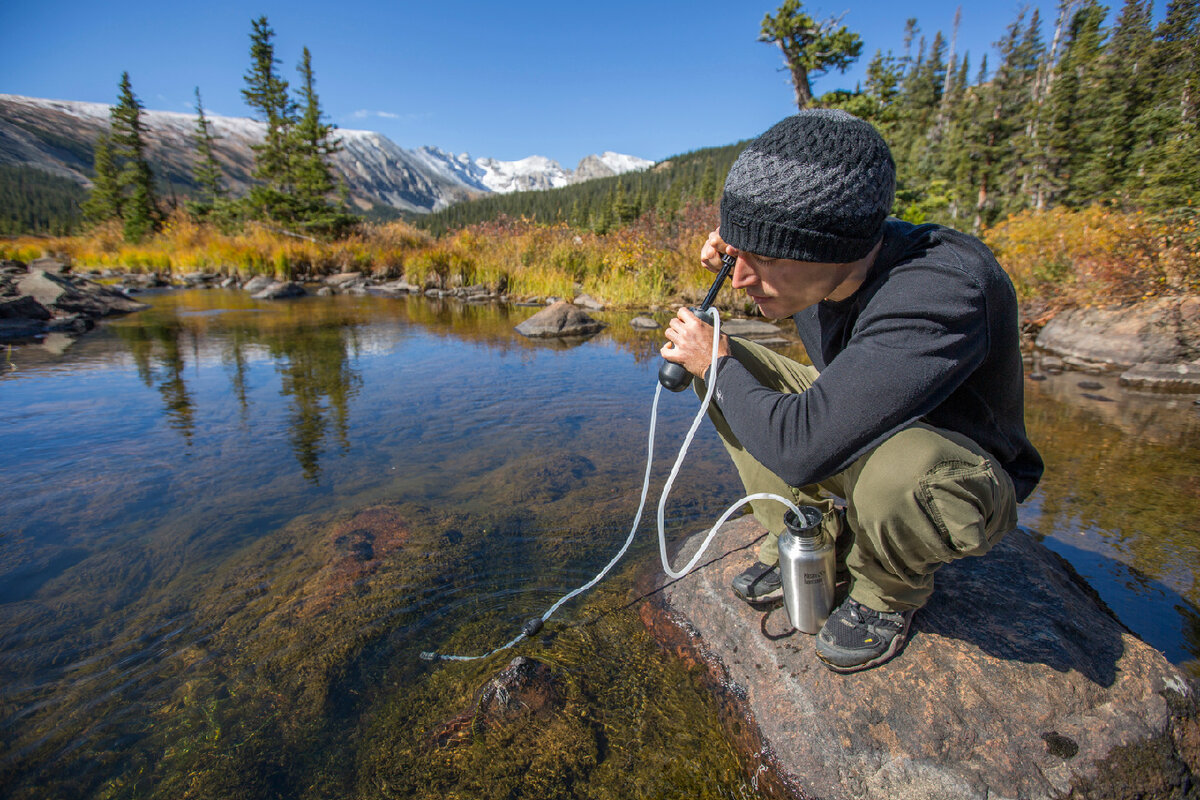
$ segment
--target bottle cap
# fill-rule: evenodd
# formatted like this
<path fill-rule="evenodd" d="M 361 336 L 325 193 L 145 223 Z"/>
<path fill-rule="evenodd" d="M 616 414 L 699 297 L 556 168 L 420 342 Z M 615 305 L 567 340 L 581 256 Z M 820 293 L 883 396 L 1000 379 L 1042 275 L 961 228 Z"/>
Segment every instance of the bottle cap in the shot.
<path fill-rule="evenodd" d="M 792 535 L 799 537 L 814 537 L 820 533 L 820 525 L 824 516 L 820 509 L 812 506 L 799 506 L 800 516 L 790 510 L 785 513 L 784 524 Z"/>

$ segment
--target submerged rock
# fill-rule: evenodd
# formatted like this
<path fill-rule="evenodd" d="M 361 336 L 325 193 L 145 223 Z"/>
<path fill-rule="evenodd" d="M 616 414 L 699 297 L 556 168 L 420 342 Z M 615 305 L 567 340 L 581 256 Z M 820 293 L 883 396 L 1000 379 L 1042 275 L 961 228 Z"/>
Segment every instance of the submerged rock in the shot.
<path fill-rule="evenodd" d="M 758 732 L 749 745 L 768 753 L 780 783 L 791 796 L 837 799 L 986 798 L 1134 797 L 1121 787 L 1164 787 L 1147 797 L 1181 797 L 1200 772 L 1200 723 L 1194 691 L 1182 674 L 1157 651 L 1134 637 L 1106 609 L 1095 593 L 1065 562 L 1020 529 L 1006 536 L 987 556 L 951 563 L 938 572 L 937 588 L 929 604 L 915 615 L 913 634 L 901 656 L 883 666 L 849 676 L 826 670 L 813 653 L 813 637 L 792 633 L 782 607 L 764 613 L 734 598 L 728 584 L 754 557 L 753 542 L 765 532 L 750 516 L 724 525 L 714 539 L 705 565 L 681 580 L 663 585 L 662 600 L 643 606 L 642 617 L 660 641 L 702 664 Z M 689 554 L 701 537 L 695 537 L 682 549 Z"/>
<path fill-rule="evenodd" d="M 597 333 L 605 327 L 604 323 L 595 320 L 582 309 L 564 301 L 558 301 L 532 316 L 514 328 L 524 336 L 532 338 L 555 337 L 576 337 Z"/>
<path fill-rule="evenodd" d="M 544 717 L 562 706 L 564 697 L 560 680 L 549 666 L 532 658 L 519 655 L 478 691 L 470 707 L 436 728 L 428 737 L 428 744 L 439 748 L 459 746 L 468 743 L 476 736 L 488 730 L 526 718 Z"/>
<path fill-rule="evenodd" d="M 1187 364 L 1154 364 L 1148 363 L 1140 364 L 1123 373 L 1120 378 L 1120 385 L 1128 388 L 1145 389 L 1162 392 L 1200 393 L 1200 361 Z"/>

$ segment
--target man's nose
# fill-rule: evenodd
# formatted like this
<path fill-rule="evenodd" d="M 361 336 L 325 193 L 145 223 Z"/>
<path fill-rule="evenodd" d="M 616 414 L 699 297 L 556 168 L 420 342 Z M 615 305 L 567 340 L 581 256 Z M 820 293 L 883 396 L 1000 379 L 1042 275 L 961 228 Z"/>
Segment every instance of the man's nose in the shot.
<path fill-rule="evenodd" d="M 731 285 L 735 288 L 739 289 L 751 285 L 755 282 L 757 277 L 748 261 L 739 253 L 732 275 Z"/>

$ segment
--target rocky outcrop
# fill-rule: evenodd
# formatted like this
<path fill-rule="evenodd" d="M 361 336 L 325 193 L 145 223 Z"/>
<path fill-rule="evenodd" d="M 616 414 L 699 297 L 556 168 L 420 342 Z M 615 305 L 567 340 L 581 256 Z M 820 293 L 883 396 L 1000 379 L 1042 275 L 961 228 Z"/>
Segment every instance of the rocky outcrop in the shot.
<path fill-rule="evenodd" d="M 1068 366 L 1084 369 L 1106 371 L 1121 371 L 1142 363 L 1169 364 L 1190 363 L 1200 358 L 1200 297 L 1170 297 L 1141 303 L 1105 308 L 1075 308 L 1059 313 L 1043 327 L 1036 340 L 1037 347 L 1061 357 Z"/>
<path fill-rule="evenodd" d="M 0 341 L 37 338 L 53 332 L 81 333 L 93 327 L 95 319 L 116 314 L 124 314 L 148 308 L 146 304 L 137 302 L 122 292 L 77 276 L 71 276 L 65 263 L 51 259 L 40 259 L 34 262 L 40 268 L 28 271 L 18 262 L 6 261 L 0 274 Z"/>
<path fill-rule="evenodd" d="M 725 525 L 715 538 L 704 565 L 680 581 L 665 584 L 658 600 L 643 605 L 642 617 L 661 642 L 707 668 L 715 690 L 731 699 L 743 718 L 728 722 L 733 735 L 755 750 L 746 757 L 766 760 L 783 795 L 829 799 L 1028 798 L 1183 797 L 1200 774 L 1200 720 L 1193 688 L 1176 668 L 1123 627 L 1068 565 L 1021 529 L 1008 535 L 987 556 L 953 563 L 939 571 L 935 595 L 914 618 L 914 633 L 900 657 L 880 667 L 851 675 L 832 674 L 814 657 L 812 637 L 790 633 L 784 610 L 758 611 L 733 598 L 728 582 L 751 561 L 763 529 L 749 516 Z M 695 536 L 675 559 L 679 563 L 698 544 Z"/>
<path fill-rule="evenodd" d="M 516 326 L 516 331 L 529 338 L 551 338 L 588 336 L 597 333 L 605 327 L 604 323 L 595 320 L 581 308 L 565 301 L 557 301 Z"/>

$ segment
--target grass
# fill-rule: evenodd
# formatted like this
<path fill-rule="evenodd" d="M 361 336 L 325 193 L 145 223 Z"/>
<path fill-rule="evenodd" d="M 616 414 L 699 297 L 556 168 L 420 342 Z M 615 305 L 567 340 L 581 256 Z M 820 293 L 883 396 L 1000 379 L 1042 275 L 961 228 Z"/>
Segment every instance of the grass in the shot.
<path fill-rule="evenodd" d="M 310 279 L 337 272 L 356 271 L 419 285 L 445 288 L 483 284 L 493 291 L 520 298 L 575 297 L 585 293 L 614 308 L 637 308 L 697 301 L 712 278 L 699 264 L 697 254 L 708 230 L 718 223 L 716 205 L 695 203 L 668 217 L 650 213 L 608 234 L 506 218 L 475 225 L 435 238 L 401 221 L 363 225 L 346 238 L 328 243 L 298 239 L 253 223 L 237 234 L 227 234 L 177 213 L 159 234 L 140 244 L 125 243 L 117 226 L 101 226 L 82 236 L 47 238 L 21 237 L 0 242 L 0 257 L 28 262 L 47 254 L 69 259 L 78 269 L 101 268 L 182 274 L 201 270 L 246 278 L 260 273 L 282 279 Z M 1096 205 L 1083 209 L 1017 213 L 982 235 L 1012 278 L 1022 301 L 1040 301 L 1050 313 L 1065 307 L 1127 301 L 1200 291 L 1200 213 L 1190 207 L 1156 217 Z M 727 284 L 718 302 L 730 307 L 745 303 Z"/>

